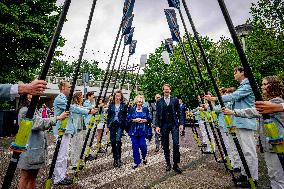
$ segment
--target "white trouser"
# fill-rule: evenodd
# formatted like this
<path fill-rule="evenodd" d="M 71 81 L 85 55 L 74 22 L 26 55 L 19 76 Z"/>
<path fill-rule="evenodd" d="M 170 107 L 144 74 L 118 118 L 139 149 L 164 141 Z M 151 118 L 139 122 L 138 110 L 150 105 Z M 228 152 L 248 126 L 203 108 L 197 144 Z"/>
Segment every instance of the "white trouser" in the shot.
<path fill-rule="evenodd" d="M 266 163 L 268 170 L 268 174 L 271 184 L 272 189 L 283 189 L 284 187 L 284 172 L 279 160 L 277 154 L 268 152 L 265 152 L 264 155 Z"/>
<path fill-rule="evenodd" d="M 258 160 L 256 150 L 256 145 L 255 136 L 254 138 L 255 131 L 247 129 L 237 129 L 237 137 L 238 139 L 247 163 L 251 174 L 253 179 L 256 180 L 258 180 Z M 246 174 L 242 164 L 241 167 L 241 171 L 242 175 L 246 175 Z"/>
<path fill-rule="evenodd" d="M 64 134 L 62 138 L 62 139 L 59 151 L 57 158 L 55 167 L 54 172 L 54 182 L 55 184 L 59 182 L 65 178 L 66 174 L 67 165 L 68 153 L 71 136 L 71 134 Z"/>
<path fill-rule="evenodd" d="M 207 134 L 205 127 L 204 121 L 200 120 L 199 122 L 199 126 L 202 137 L 202 142 L 203 144 L 207 144 L 206 150 L 207 152 L 211 151 L 211 148 L 209 140 Z M 210 136 L 211 140 L 213 144 L 213 148 L 215 152 L 215 145 L 214 140 L 212 136 L 213 136 L 211 129 L 209 126 L 208 122 L 206 125 Z"/>
<path fill-rule="evenodd" d="M 77 133 L 71 138 L 71 149 L 70 154 L 71 160 L 71 164 L 73 167 L 76 166 L 81 154 L 82 149 L 85 138 L 85 131 L 81 131 Z"/>

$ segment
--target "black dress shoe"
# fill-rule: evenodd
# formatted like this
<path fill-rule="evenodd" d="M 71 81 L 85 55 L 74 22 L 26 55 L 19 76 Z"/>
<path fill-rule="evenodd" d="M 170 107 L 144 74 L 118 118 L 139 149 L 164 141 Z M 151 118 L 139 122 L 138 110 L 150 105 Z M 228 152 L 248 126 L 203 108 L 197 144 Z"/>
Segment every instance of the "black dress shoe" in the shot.
<path fill-rule="evenodd" d="M 171 165 L 169 164 L 167 164 L 166 169 L 166 171 L 170 171 L 171 169 Z"/>
<path fill-rule="evenodd" d="M 65 178 L 59 182 L 55 184 L 56 186 L 63 185 L 69 185 L 73 184 L 72 180 L 68 178 Z"/>
<path fill-rule="evenodd" d="M 181 174 L 182 172 L 182 171 L 179 167 L 178 165 L 174 165 L 173 168 L 173 169 L 176 173 Z"/>

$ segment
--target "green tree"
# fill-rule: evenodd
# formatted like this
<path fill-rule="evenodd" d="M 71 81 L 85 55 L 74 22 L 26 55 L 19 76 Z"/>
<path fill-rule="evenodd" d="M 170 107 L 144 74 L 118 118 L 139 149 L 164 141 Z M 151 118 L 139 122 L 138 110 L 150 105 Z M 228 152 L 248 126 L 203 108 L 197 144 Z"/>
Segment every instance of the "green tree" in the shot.
<path fill-rule="evenodd" d="M 0 80 L 1 83 L 14 83 L 18 81 L 28 82 L 35 77 L 36 71 L 45 60 L 47 50 L 49 46 L 58 18 L 61 9 L 56 4 L 56 0 L 42 1 L 10 1 L 6 0 L 0 2 L 0 66 L 0 73 L 1 71 Z M 62 39 L 58 42 L 58 46 L 64 46 L 64 40 Z"/>

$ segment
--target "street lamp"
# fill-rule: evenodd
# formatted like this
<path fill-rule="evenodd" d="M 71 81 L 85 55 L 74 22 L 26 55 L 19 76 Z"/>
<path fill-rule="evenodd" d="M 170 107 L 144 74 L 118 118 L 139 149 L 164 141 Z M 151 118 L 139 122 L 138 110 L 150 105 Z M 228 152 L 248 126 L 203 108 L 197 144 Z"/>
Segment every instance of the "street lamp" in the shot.
<path fill-rule="evenodd" d="M 243 48 L 244 52 L 246 49 L 245 42 L 245 38 L 248 33 L 252 31 L 253 28 L 251 24 L 241 24 L 243 25 L 239 25 L 235 27 L 236 32 L 239 37 L 241 37 Z"/>

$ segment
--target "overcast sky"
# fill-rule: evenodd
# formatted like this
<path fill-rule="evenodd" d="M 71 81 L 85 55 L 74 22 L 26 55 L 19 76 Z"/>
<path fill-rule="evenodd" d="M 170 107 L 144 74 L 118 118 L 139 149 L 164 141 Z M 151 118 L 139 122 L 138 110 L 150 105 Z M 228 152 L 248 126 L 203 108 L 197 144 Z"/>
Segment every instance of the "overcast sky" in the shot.
<path fill-rule="evenodd" d="M 134 63 L 138 65 L 141 54 L 148 54 L 153 52 L 161 43 L 165 39 L 170 37 L 170 34 L 163 9 L 169 8 L 166 0 L 136 0 L 134 11 L 135 15 L 133 25 L 135 27 L 134 38 L 138 41 L 135 55 L 131 56 L 130 61 L 130 66 Z M 88 60 L 96 60 L 100 62 L 99 67 L 106 68 L 106 61 L 108 62 L 121 19 L 124 0 L 97 0 L 94 17 L 91 27 L 84 56 Z M 217 0 L 186 0 L 198 32 L 202 35 L 207 35 L 216 42 L 222 36 L 230 37 L 229 33 L 220 9 Z M 65 46 L 61 49 L 65 55 L 64 59 L 74 60 L 78 58 L 81 45 L 91 6 L 93 0 L 73 0 L 70 7 L 67 17 L 68 21 L 64 25 L 62 32 L 63 37 L 67 40 Z M 235 26 L 244 23 L 250 16 L 250 5 L 258 0 L 225 0 Z M 177 13 L 181 34 L 184 34 L 181 21 Z M 125 63 L 128 55 L 128 46 L 123 61 Z M 122 46 L 116 64 L 118 65 L 122 50 Z M 57 0 L 59 5 L 63 5 L 63 0 Z M 188 19 L 185 17 L 189 28 L 190 28 Z M 183 7 L 181 11 L 185 14 Z"/>

